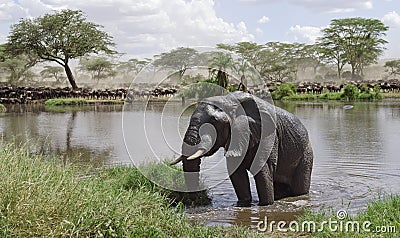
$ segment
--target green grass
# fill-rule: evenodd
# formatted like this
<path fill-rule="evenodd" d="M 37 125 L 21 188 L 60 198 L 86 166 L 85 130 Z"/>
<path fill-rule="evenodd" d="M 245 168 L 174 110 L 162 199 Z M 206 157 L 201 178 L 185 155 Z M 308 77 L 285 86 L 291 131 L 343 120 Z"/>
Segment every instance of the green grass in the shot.
<path fill-rule="evenodd" d="M 281 98 L 280 100 L 375 100 L 379 99 L 378 100 L 383 98 L 382 94 L 378 93 L 371 92 L 367 93 L 361 93 L 357 94 L 356 98 L 351 99 L 346 97 L 343 93 L 332 93 L 312 94 L 294 94 L 290 96 L 286 96 Z"/>
<path fill-rule="evenodd" d="M 185 185 L 184 175 L 182 167 L 170 166 L 166 163 L 160 163 L 156 164 L 148 164 L 140 168 L 140 171 L 134 167 L 116 167 L 105 170 L 110 179 L 114 180 L 114 183 L 123 188 L 129 190 L 147 189 L 151 192 L 156 192 L 164 195 L 169 200 L 169 204 L 176 206 L 182 203 L 185 205 L 193 205 L 197 206 L 202 205 L 208 205 L 211 203 L 211 199 L 208 194 L 208 190 L 205 190 L 198 192 L 195 201 L 190 200 L 188 194 L 183 192 L 178 192 L 183 190 Z M 163 184 L 156 184 L 151 181 L 156 181 Z M 174 191 L 164 188 L 171 188 L 174 187 Z"/>
<path fill-rule="evenodd" d="M 313 94 L 309 93 L 303 94 L 296 94 L 296 88 L 293 84 L 286 83 L 276 87 L 276 89 L 271 95 L 274 100 L 308 100 L 306 101 L 315 100 L 378 100 L 383 99 L 383 95 L 379 92 L 380 90 L 379 86 L 373 89 L 375 90 L 371 91 L 365 85 L 359 89 L 355 85 L 349 84 L 345 85 L 343 92 L 333 93 L 328 92 L 320 94 Z"/>
<path fill-rule="evenodd" d="M 308 233 L 315 237 L 350 237 L 348 238 L 357 237 L 399 237 L 400 233 L 400 195 L 388 195 L 377 199 L 368 204 L 368 206 L 366 210 L 360 212 L 354 216 L 348 216 L 341 221 L 334 212 L 321 211 L 319 212 L 312 212 L 308 211 L 298 219 L 299 223 L 313 221 L 317 224 L 315 232 Z M 338 222 L 336 230 L 331 230 L 327 224 L 324 227 L 323 231 L 318 231 L 323 221 L 329 221 L 329 220 Z M 357 231 L 357 224 L 353 230 L 351 223 L 355 224 L 359 223 L 359 231 Z M 342 222 L 342 228 L 340 228 L 340 222 Z M 367 224 L 364 230 L 363 224 Z M 379 232 L 384 230 L 387 232 Z"/>
<path fill-rule="evenodd" d="M 6 112 L 7 110 L 7 108 L 2 104 L 0 104 L 0 114 L 2 112 Z"/>
<path fill-rule="evenodd" d="M 400 93 L 381 93 L 384 99 L 385 98 L 394 98 L 399 99 L 400 97 Z"/>
<path fill-rule="evenodd" d="M 61 165 L 57 160 L 38 155 L 32 155 L 24 147 L 7 144 L 1 145 L 0 154 L 0 221 L 0 237 L 146 237 L 255 237 L 260 235 L 246 228 L 236 227 L 229 228 L 211 227 L 191 224 L 182 212 L 182 206 L 171 207 L 170 193 L 164 191 L 147 180 L 134 168 L 112 168 L 103 170 L 89 177 L 78 176 L 83 172 L 71 166 Z"/>
<path fill-rule="evenodd" d="M 45 105 L 48 106 L 57 106 L 76 105 L 81 105 L 100 104 L 123 104 L 124 102 L 124 100 L 95 100 L 79 98 L 57 98 L 53 99 L 50 99 L 45 101 Z"/>

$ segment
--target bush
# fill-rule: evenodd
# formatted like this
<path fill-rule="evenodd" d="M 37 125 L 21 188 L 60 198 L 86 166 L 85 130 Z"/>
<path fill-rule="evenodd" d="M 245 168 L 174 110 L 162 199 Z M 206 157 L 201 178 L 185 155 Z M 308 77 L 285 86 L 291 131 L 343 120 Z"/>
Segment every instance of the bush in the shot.
<path fill-rule="evenodd" d="M 347 86 L 346 84 L 344 88 L 343 97 L 344 97 L 351 100 L 358 98 L 359 93 L 359 89 L 355 85 L 351 84 L 347 84 Z"/>
<path fill-rule="evenodd" d="M 369 93 L 370 91 L 367 85 L 363 84 L 362 84 L 360 88 L 360 92 L 363 93 Z"/>
<path fill-rule="evenodd" d="M 7 110 L 7 108 L 2 104 L 0 104 L 0 114 L 2 112 L 6 112 Z"/>
<path fill-rule="evenodd" d="M 286 97 L 289 97 L 295 95 L 296 89 L 296 88 L 294 85 L 287 83 L 283 84 L 282 84 L 276 87 L 276 90 L 271 94 L 273 99 L 276 100 L 280 100 Z"/>

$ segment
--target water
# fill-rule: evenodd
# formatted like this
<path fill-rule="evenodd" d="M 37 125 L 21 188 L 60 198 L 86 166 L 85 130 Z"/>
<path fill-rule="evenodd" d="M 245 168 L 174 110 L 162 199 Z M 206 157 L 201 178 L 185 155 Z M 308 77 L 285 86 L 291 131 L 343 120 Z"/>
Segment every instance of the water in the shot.
<path fill-rule="evenodd" d="M 299 102 L 295 103 L 280 103 L 279 106 L 297 115 L 308 128 L 314 152 L 314 163 L 311 188 L 309 196 L 283 199 L 271 206 L 263 207 L 235 208 L 236 197 L 227 176 L 222 150 L 210 158 L 205 158 L 202 163 L 202 169 L 207 184 L 215 185 L 211 190 L 213 201 L 211 206 L 189 209 L 187 213 L 191 220 L 227 226 L 234 224 L 254 226 L 266 216 L 271 220 L 281 220 L 290 221 L 306 207 L 316 211 L 323 208 L 344 209 L 351 214 L 366 208 L 367 202 L 384 193 L 400 193 L 400 101 L 388 101 L 386 102 L 354 103 L 345 104 L 340 102 L 318 103 Z M 57 152 L 63 161 L 75 163 L 89 163 L 97 166 L 119 163 L 126 164 L 131 163 L 129 154 L 136 164 L 151 160 L 159 161 L 176 157 L 179 152 L 181 137 L 187 125 L 191 110 L 183 111 L 180 104 L 165 105 L 160 103 L 147 105 L 137 104 L 126 106 L 123 114 L 123 106 L 95 106 L 64 108 L 55 110 L 39 105 L 23 106 L 15 105 L 8 108 L 9 112 L 0 114 L 0 134 L 4 140 L 27 141 L 34 150 Z M 252 183 L 253 198 L 257 198 L 254 183 Z M 354 107 L 343 107 L 348 104 Z"/>

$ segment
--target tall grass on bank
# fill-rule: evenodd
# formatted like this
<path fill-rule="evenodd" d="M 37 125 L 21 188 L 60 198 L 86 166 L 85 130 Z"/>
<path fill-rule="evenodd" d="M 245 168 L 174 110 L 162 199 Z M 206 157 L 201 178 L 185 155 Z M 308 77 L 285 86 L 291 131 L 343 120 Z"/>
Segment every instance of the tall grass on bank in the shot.
<path fill-rule="evenodd" d="M 57 106 L 76 105 L 82 105 L 101 104 L 123 104 L 124 102 L 124 100 L 94 100 L 79 98 L 57 98 L 53 99 L 49 99 L 45 101 L 45 105 L 48 106 Z"/>
<path fill-rule="evenodd" d="M 400 237 L 400 195 L 386 195 L 375 200 L 369 203 L 366 210 L 360 212 L 354 216 L 345 216 L 344 219 L 339 219 L 337 214 L 333 212 L 322 211 L 318 212 L 312 212 L 308 211 L 298 219 L 300 224 L 303 222 L 306 224 L 311 221 L 316 223 L 316 230 L 310 233 L 308 233 L 314 237 L 346 237 L 350 238 L 357 237 L 361 238 L 368 237 Z M 333 224 L 330 229 L 329 223 L 325 224 L 323 229 L 321 229 L 322 222 L 330 222 Z"/>
<path fill-rule="evenodd" d="M 245 228 L 232 227 L 234 228 L 208 227 L 197 225 L 191 225 L 187 219 L 178 208 L 172 208 L 166 194 L 156 188 L 147 180 L 140 176 L 138 171 L 134 168 L 119 168 L 107 169 L 87 178 L 78 177 L 82 172 L 70 166 L 64 166 L 55 160 L 45 160 L 43 156 L 30 154 L 25 148 L 2 144 L 0 150 L 0 237 L 143 237 L 246 237 L 257 236 L 257 234 Z"/>
<path fill-rule="evenodd" d="M 2 104 L 0 104 L 0 113 L 8 111 L 7 110 L 7 108 Z"/>
<path fill-rule="evenodd" d="M 359 90 L 356 85 L 348 84 L 344 87 L 343 92 L 333 92 L 335 93 L 328 92 L 320 94 L 307 93 L 303 94 L 296 94 L 296 88 L 293 84 L 286 83 L 276 87 L 276 89 L 271 95 L 274 100 L 379 100 L 383 98 L 382 94 L 380 92 L 380 88 L 376 87 L 372 92 L 364 85 Z"/>

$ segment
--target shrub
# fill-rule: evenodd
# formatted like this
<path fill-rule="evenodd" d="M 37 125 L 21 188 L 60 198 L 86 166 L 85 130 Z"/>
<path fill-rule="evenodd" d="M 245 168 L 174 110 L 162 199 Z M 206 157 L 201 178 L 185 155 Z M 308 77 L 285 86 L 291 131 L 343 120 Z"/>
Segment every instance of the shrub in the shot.
<path fill-rule="evenodd" d="M 363 84 L 360 86 L 360 92 L 363 93 L 369 93 L 370 91 L 367 85 Z"/>
<path fill-rule="evenodd" d="M 272 98 L 276 100 L 280 100 L 284 98 L 285 97 L 289 97 L 295 95 L 296 89 L 296 88 L 294 85 L 287 83 L 283 84 L 282 84 L 276 87 L 276 89 L 272 94 Z"/>
<path fill-rule="evenodd" d="M 355 85 L 351 84 L 347 84 L 347 86 L 346 84 L 344 88 L 343 97 L 344 97 L 351 100 L 358 98 L 359 93 L 359 89 Z"/>
<path fill-rule="evenodd" d="M 2 112 L 6 112 L 7 110 L 7 108 L 2 104 L 0 104 L 0 114 Z"/>

